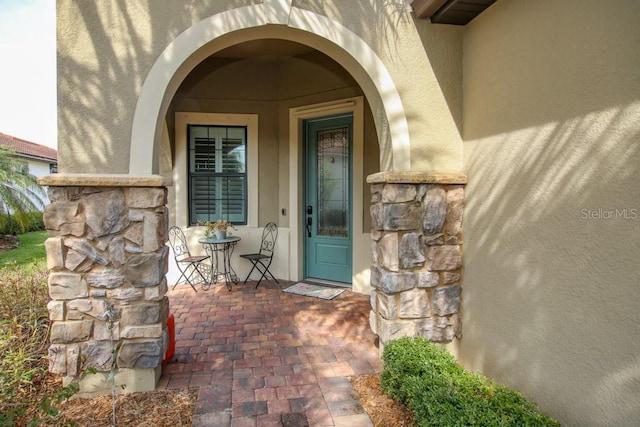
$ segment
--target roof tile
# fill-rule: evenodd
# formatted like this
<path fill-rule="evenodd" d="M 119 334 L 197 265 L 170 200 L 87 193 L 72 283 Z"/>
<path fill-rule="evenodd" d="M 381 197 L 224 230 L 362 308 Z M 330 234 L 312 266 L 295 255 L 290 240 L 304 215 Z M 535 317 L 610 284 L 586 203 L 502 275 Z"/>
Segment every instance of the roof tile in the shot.
<path fill-rule="evenodd" d="M 41 145 L 14 137 L 0 132 L 0 147 L 2 147 L 16 152 L 25 156 L 34 157 L 53 161 L 57 161 L 57 150 Z"/>

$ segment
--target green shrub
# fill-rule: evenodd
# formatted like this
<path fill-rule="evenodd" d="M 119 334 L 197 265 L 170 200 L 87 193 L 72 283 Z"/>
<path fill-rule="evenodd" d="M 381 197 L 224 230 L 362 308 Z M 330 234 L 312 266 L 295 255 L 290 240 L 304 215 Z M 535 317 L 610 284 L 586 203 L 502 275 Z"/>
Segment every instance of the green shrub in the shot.
<path fill-rule="evenodd" d="M 23 213 L 23 226 L 11 215 L 0 215 L 0 235 L 19 235 L 28 232 L 44 230 L 43 213 L 38 211 Z"/>
<path fill-rule="evenodd" d="M 381 377 L 382 388 L 386 393 L 412 410 L 416 424 L 420 426 L 557 426 L 558 422 L 540 412 L 534 404 L 528 401 L 518 392 L 497 384 L 483 376 L 466 372 L 446 350 L 421 337 L 404 337 L 386 344 L 383 354 L 384 368 Z"/>

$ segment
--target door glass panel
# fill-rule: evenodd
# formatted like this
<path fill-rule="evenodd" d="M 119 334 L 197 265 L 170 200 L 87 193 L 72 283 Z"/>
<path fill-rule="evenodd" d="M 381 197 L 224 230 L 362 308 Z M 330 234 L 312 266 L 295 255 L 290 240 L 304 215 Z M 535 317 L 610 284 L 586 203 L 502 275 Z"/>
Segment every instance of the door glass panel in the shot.
<path fill-rule="evenodd" d="M 317 203 L 318 211 L 316 232 L 318 236 L 343 237 L 348 237 L 349 203 L 349 193 L 348 188 L 349 178 L 348 145 L 349 127 L 317 131 L 317 169 L 318 173 L 317 186 Z"/>

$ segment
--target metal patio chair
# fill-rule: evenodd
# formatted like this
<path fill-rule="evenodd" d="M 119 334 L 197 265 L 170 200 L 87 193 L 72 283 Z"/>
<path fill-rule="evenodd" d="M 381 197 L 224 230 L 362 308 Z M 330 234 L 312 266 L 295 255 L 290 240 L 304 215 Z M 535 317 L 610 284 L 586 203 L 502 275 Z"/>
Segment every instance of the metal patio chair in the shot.
<path fill-rule="evenodd" d="M 174 254 L 174 259 L 181 275 L 173 286 L 173 290 L 179 284 L 182 278 L 197 292 L 195 285 L 201 280 L 204 289 L 206 290 L 208 282 L 206 278 L 208 267 L 205 262 L 209 257 L 206 255 L 201 255 L 191 256 L 185 235 L 181 228 L 177 226 L 171 226 L 169 232 L 169 242 Z"/>
<path fill-rule="evenodd" d="M 254 270 L 258 270 L 261 274 L 256 285 L 256 289 L 263 278 L 274 280 L 277 283 L 279 283 L 269 269 L 273 259 L 275 245 L 278 233 L 277 225 L 273 222 L 269 222 L 264 228 L 260 247 L 258 253 L 242 254 L 239 257 L 246 259 L 252 263 L 252 267 L 244 282 L 246 284 Z"/>

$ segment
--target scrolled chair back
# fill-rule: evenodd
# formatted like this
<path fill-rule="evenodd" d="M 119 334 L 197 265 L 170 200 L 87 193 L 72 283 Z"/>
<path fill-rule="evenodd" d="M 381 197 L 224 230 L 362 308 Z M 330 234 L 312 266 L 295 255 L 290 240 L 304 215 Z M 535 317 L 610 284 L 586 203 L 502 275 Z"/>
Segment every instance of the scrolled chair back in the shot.
<path fill-rule="evenodd" d="M 265 227 L 263 231 L 261 244 L 260 251 L 261 254 L 266 254 L 271 255 L 275 248 L 275 244 L 277 239 L 278 231 L 277 225 L 273 222 L 269 222 Z"/>

